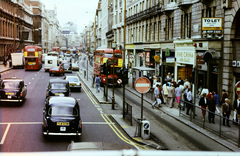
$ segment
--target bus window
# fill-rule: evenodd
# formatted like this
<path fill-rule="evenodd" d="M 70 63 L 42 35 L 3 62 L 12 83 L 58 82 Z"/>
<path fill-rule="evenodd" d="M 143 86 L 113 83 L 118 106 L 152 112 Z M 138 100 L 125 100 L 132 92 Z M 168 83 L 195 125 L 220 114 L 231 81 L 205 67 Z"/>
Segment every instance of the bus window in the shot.
<path fill-rule="evenodd" d="M 105 57 L 110 58 L 114 57 L 113 56 L 113 54 L 111 53 L 105 53 Z"/>
<path fill-rule="evenodd" d="M 36 62 L 36 58 L 28 58 L 28 62 Z"/>
<path fill-rule="evenodd" d="M 120 53 L 115 53 L 114 56 L 116 58 L 122 58 L 122 54 Z"/>

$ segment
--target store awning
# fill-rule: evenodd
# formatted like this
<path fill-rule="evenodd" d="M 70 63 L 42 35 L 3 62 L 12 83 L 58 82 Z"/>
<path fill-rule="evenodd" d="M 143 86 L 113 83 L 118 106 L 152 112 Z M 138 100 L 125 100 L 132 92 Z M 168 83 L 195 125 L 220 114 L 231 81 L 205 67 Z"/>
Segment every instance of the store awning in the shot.
<path fill-rule="evenodd" d="M 133 70 L 148 71 L 155 71 L 155 69 L 154 68 L 142 67 L 132 67 Z"/>
<path fill-rule="evenodd" d="M 204 53 L 203 58 L 205 62 L 207 62 L 212 59 L 214 60 L 222 58 L 221 57 L 221 56 L 220 52 L 218 52 L 215 50 L 211 50 L 213 49 L 209 50 L 208 50 Z"/>

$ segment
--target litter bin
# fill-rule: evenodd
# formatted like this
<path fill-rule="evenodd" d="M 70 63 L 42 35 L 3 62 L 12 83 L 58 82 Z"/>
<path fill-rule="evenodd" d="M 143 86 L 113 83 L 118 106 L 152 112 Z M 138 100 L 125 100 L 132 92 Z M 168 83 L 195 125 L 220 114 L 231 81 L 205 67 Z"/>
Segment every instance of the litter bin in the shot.
<path fill-rule="evenodd" d="M 146 120 L 144 120 L 142 121 L 141 130 L 141 137 L 146 140 L 149 139 L 150 139 L 150 122 Z"/>

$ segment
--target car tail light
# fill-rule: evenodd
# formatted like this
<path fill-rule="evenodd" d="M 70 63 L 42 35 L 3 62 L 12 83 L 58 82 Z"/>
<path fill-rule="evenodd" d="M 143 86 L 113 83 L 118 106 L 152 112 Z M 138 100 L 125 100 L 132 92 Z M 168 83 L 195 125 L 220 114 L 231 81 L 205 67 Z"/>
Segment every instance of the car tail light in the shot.
<path fill-rule="evenodd" d="M 47 92 L 46 96 L 48 97 L 49 96 L 49 92 Z"/>
<path fill-rule="evenodd" d="M 79 128 L 82 128 L 82 121 L 79 121 Z"/>
<path fill-rule="evenodd" d="M 81 82 L 80 85 L 81 87 Z"/>
<path fill-rule="evenodd" d="M 22 93 L 20 95 L 22 98 Z"/>
<path fill-rule="evenodd" d="M 47 127 L 47 122 L 48 121 L 44 120 L 43 127 Z"/>

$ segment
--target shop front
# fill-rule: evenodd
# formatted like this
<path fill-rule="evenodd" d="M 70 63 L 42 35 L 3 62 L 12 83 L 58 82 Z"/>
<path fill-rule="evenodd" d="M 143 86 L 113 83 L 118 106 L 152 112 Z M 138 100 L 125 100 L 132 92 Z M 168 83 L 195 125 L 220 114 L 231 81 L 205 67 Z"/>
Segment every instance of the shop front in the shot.
<path fill-rule="evenodd" d="M 144 58 L 145 58 L 144 55 L 145 57 L 144 53 L 143 46 L 142 44 L 137 44 L 139 45 L 135 45 L 135 49 L 136 53 L 135 56 L 135 60 L 132 61 L 135 61 L 135 67 L 143 67 L 144 65 L 144 61 L 145 63 Z"/>
<path fill-rule="evenodd" d="M 168 73 L 173 74 L 174 74 L 175 68 L 175 53 L 174 44 L 172 43 L 163 43 L 165 44 L 161 44 L 161 59 L 162 57 L 161 63 L 159 67 L 160 68 L 159 71 L 161 77 L 163 81 L 164 84 L 166 81 L 166 77 Z"/>
<path fill-rule="evenodd" d="M 174 41 L 175 47 L 175 58 L 176 56 L 175 71 L 174 77 L 177 81 L 180 77 L 182 80 L 186 80 L 187 79 L 190 83 L 194 83 L 193 82 L 194 67 L 196 66 L 196 49 L 194 45 L 192 40 L 176 40 Z"/>
<path fill-rule="evenodd" d="M 125 62 L 127 63 L 127 67 L 131 68 L 132 67 L 134 66 L 134 62 L 135 50 L 135 45 L 131 44 L 127 45 L 126 46 L 126 54 L 125 58 L 126 58 Z"/>

